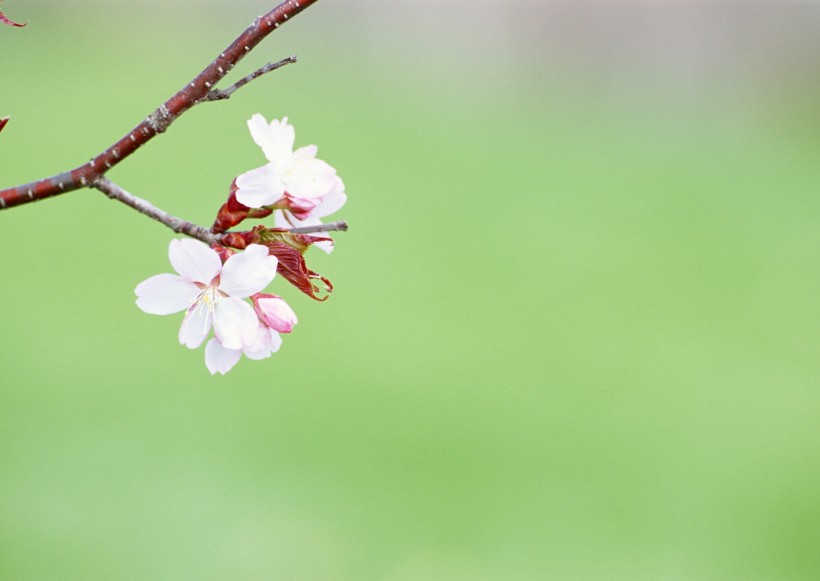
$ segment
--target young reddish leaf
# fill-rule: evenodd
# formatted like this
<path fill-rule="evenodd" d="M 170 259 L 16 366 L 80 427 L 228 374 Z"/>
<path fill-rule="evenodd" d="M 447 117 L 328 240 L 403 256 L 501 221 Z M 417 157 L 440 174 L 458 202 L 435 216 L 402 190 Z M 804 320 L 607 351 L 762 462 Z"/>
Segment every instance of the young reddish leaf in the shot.
<path fill-rule="evenodd" d="M 228 200 L 220 209 L 213 225 L 211 231 L 217 234 L 223 233 L 242 222 L 247 218 L 253 218 L 258 219 L 270 216 L 273 210 L 263 209 L 252 209 L 238 202 L 235 196 L 237 189 L 235 179 L 231 186 Z"/>
<path fill-rule="evenodd" d="M 241 250 L 252 244 L 260 244 L 267 247 L 270 255 L 276 256 L 278 260 L 277 272 L 304 293 L 316 300 L 321 301 L 327 300 L 328 296 L 320 297 L 321 291 L 332 293 L 333 285 L 328 279 L 309 269 L 306 264 L 303 254 L 313 243 L 330 240 L 329 238 L 289 232 L 282 229 L 271 229 L 259 224 L 250 231 L 240 232 L 230 232 L 223 235 L 220 244 Z M 323 288 L 316 285 L 314 281 L 320 282 Z"/>
<path fill-rule="evenodd" d="M 0 12 L 0 23 L 6 24 L 9 25 L 16 27 L 23 27 L 27 25 L 27 23 L 18 23 L 11 20 L 1 11 Z"/>
<path fill-rule="evenodd" d="M 10 118 L 11 117 L 7 116 L 5 117 L 1 117 L 0 120 L 0 131 L 2 131 L 5 126 L 8 122 Z"/>
<path fill-rule="evenodd" d="M 265 244 L 268 248 L 270 254 L 277 257 L 278 261 L 277 272 L 289 281 L 301 291 L 317 301 L 325 301 L 334 288 L 331 282 L 326 278 L 307 268 L 305 260 L 300 251 L 284 242 L 273 241 Z M 324 289 L 314 284 L 313 281 L 320 281 Z M 328 294 L 323 297 L 319 296 L 323 289 Z"/>
<path fill-rule="evenodd" d="M 290 232 L 284 229 L 275 228 L 266 230 L 264 235 L 261 238 L 266 241 L 274 241 L 283 242 L 297 249 L 300 253 L 304 253 L 312 244 L 319 242 L 332 241 L 332 239 L 328 237 L 297 233 Z"/>

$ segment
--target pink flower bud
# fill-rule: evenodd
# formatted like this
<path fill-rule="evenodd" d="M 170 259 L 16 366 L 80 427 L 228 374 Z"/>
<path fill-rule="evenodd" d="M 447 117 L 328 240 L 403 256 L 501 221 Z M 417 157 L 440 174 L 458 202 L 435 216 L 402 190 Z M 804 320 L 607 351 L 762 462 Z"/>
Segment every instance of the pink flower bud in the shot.
<path fill-rule="evenodd" d="M 252 296 L 255 311 L 259 319 L 263 324 L 280 333 L 290 333 L 297 322 L 297 318 L 294 312 L 288 304 L 280 297 L 275 295 L 258 293 Z"/>
<path fill-rule="evenodd" d="M 285 200 L 283 207 L 291 212 L 296 219 L 301 220 L 309 218 L 313 210 L 321 203 L 322 199 L 320 198 L 304 198 L 292 196 L 286 193 Z"/>

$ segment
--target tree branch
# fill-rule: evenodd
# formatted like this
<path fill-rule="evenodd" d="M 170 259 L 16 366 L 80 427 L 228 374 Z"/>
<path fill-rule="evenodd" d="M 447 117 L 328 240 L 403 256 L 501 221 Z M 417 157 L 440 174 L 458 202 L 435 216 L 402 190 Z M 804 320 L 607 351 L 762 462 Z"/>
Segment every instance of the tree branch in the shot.
<path fill-rule="evenodd" d="M 213 101 L 222 100 L 230 98 L 235 91 L 259 77 L 267 73 L 278 69 L 289 64 L 297 63 L 297 57 L 294 55 L 277 62 L 267 64 L 224 90 L 216 89 L 211 90 L 205 97 L 204 101 Z"/>
<path fill-rule="evenodd" d="M 174 216 L 158 208 L 151 203 L 132 194 L 123 189 L 104 176 L 98 176 L 91 185 L 105 194 L 110 198 L 121 202 L 143 214 L 161 223 L 174 231 L 197 239 L 209 245 L 218 242 L 221 237 L 212 233 L 208 229 Z"/>
<path fill-rule="evenodd" d="M 150 202 L 134 195 L 125 190 L 104 176 L 100 176 L 92 182 L 91 187 L 97 189 L 112 199 L 121 202 L 143 214 L 159 222 L 179 234 L 183 234 L 199 240 L 209 245 L 220 242 L 225 234 L 215 234 L 205 227 L 186 221 L 167 212 L 155 206 Z M 290 232 L 302 234 L 320 233 L 334 231 L 345 231 L 349 228 L 345 221 L 338 221 L 332 223 L 286 229 Z"/>
<path fill-rule="evenodd" d="M 210 64 L 188 84 L 158 108 L 130 132 L 114 144 L 87 163 L 69 171 L 43 179 L 0 191 L 0 210 L 36 201 L 85 187 L 96 187 L 95 183 L 109 170 L 132 154 L 151 139 L 167 130 L 173 121 L 192 107 L 207 100 L 215 85 L 229 73 L 239 61 L 273 31 L 318 0 L 286 0 L 266 15 L 259 17 Z"/>

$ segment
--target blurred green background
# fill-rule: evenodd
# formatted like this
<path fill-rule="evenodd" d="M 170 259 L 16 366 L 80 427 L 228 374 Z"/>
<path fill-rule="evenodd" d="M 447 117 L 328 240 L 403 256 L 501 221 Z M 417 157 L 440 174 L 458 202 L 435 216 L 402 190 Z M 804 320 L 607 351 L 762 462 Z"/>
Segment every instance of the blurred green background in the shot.
<path fill-rule="evenodd" d="M 237 75 L 296 52 L 301 62 L 253 83 L 229 101 L 199 106 L 109 175 L 119 185 L 177 215 L 209 225 L 233 177 L 264 162 L 244 123 L 254 113 L 291 118 L 299 145 L 314 143 L 345 180 L 350 201 L 338 215 L 352 225 L 330 258 L 314 251 L 308 261 L 338 288 L 327 303 L 317 304 L 274 281 L 301 319 L 272 360 L 242 362 L 226 377 L 208 375 L 203 350 L 189 351 L 176 342 L 181 316 L 149 317 L 133 305 L 135 284 L 169 269 L 167 249 L 172 232 L 94 191 L 81 191 L 1 213 L 0 336 L 0 579 L 562 580 L 813 579 L 820 577 L 820 227 L 820 9 L 812 3 L 572 2 L 320 2 L 269 38 L 238 67 Z M 1 8 L 28 28 L 0 28 L 0 114 L 13 116 L 0 138 L 0 186 L 12 186 L 73 168 L 112 144 L 210 62 L 255 16 L 271 8 L 264 2 L 7 2 Z"/>

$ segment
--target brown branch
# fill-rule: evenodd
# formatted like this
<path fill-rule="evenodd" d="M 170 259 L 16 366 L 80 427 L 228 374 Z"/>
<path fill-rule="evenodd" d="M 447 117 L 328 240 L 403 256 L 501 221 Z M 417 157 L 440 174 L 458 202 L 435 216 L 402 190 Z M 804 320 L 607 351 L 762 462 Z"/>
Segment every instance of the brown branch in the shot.
<path fill-rule="evenodd" d="M 140 198 L 128 192 L 104 176 L 100 176 L 92 182 L 91 186 L 101 191 L 110 198 L 121 202 L 168 227 L 177 233 L 186 235 L 197 239 L 210 245 L 218 241 L 221 237 L 211 233 L 208 229 L 174 216 L 158 208 L 146 200 Z"/>
<path fill-rule="evenodd" d="M 229 73 L 240 60 L 274 30 L 316 2 L 318 0 L 286 0 L 267 14 L 258 18 L 209 65 L 196 77 L 120 140 L 85 164 L 69 171 L 43 179 L 0 191 L 0 210 L 47 198 L 85 187 L 97 187 L 93 184 L 109 170 L 125 159 L 155 136 L 162 133 L 181 115 L 194 106 L 205 101 L 216 84 Z"/>
<path fill-rule="evenodd" d="M 259 77 L 267 73 L 278 69 L 289 64 L 297 63 L 297 57 L 294 55 L 277 62 L 269 63 L 240 80 L 224 90 L 216 89 L 211 90 L 205 97 L 204 101 L 213 101 L 222 100 L 230 98 L 235 91 Z"/>

